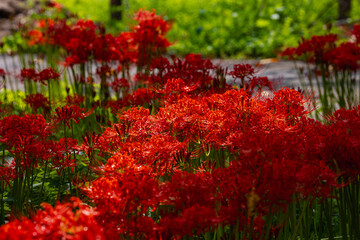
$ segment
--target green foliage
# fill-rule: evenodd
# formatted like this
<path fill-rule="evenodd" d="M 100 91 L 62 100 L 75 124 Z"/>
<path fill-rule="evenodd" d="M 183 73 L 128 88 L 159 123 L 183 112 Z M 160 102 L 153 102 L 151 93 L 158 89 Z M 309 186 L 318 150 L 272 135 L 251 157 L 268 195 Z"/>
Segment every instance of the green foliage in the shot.
<path fill-rule="evenodd" d="M 174 44 L 170 49 L 170 54 L 179 54 L 183 55 L 190 52 L 203 54 L 214 57 L 241 57 L 245 56 L 258 57 L 271 57 L 276 56 L 283 46 L 295 46 L 301 37 L 308 38 L 315 34 L 323 34 L 329 30 L 330 23 L 334 23 L 337 18 L 338 4 L 336 0 L 304 0 L 294 1 L 282 0 L 260 1 L 216 0 L 184 0 L 180 1 L 172 0 L 165 1 L 153 0 L 123 0 L 123 21 L 111 21 L 110 16 L 110 5 L 109 0 L 56 0 L 81 17 L 104 23 L 112 33 L 127 30 L 133 13 L 140 8 L 154 9 L 167 20 L 173 22 L 173 28 L 168 37 Z M 353 1 L 352 15 L 356 21 L 360 9 L 359 1 Z M 331 32 L 336 31 L 333 26 Z"/>
<path fill-rule="evenodd" d="M 157 13 L 164 16 L 164 18 L 173 22 L 173 28 L 168 37 L 175 43 L 170 49 L 170 53 L 185 54 L 190 52 L 199 53 L 215 57 L 233 56 L 272 57 L 284 46 L 295 46 L 301 37 L 309 37 L 314 34 L 319 34 L 327 32 L 326 25 L 337 19 L 337 0 L 303 0 L 295 1 L 281 0 L 264 1 L 210 0 L 199 0 L 193 1 L 187 0 L 179 1 L 171 0 L 167 1 L 151 0 L 123 0 L 124 19 L 122 23 L 109 21 L 109 0 L 57 0 L 73 11 L 78 13 L 80 17 L 104 22 L 113 31 L 127 29 L 123 26 L 128 24 L 133 13 L 139 8 L 156 9 Z M 357 2 L 351 15 L 356 16 L 360 9 Z"/>

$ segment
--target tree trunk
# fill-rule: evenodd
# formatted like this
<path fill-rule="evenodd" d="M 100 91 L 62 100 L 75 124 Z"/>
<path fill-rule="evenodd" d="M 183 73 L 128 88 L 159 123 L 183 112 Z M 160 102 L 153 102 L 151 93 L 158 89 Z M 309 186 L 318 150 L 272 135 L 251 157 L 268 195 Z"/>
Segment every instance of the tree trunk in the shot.
<path fill-rule="evenodd" d="M 349 18 L 350 18 L 351 6 L 351 0 L 339 0 L 339 7 L 338 20 L 343 20 Z"/>
<path fill-rule="evenodd" d="M 120 8 L 122 4 L 122 0 L 110 0 L 110 6 L 111 20 L 122 20 L 122 12 Z"/>

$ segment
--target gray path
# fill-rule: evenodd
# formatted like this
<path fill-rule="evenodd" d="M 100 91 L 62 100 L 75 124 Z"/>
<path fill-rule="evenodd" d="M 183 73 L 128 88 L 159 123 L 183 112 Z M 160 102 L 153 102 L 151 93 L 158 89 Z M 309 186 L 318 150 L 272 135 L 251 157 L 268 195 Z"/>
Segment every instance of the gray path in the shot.
<path fill-rule="evenodd" d="M 227 67 L 230 72 L 235 64 L 247 63 L 256 66 L 257 74 L 259 76 L 267 76 L 270 80 L 274 82 L 276 88 L 278 89 L 283 87 L 283 86 L 291 88 L 297 88 L 301 86 L 296 70 L 292 61 L 283 61 L 273 62 L 265 60 L 258 61 L 256 60 L 245 60 L 213 59 L 213 64 L 219 64 L 223 67 Z M 6 83 L 8 89 L 23 89 L 22 84 L 19 76 L 21 68 L 20 60 L 18 56 L 0 55 L 0 68 L 4 69 L 7 73 L 7 85 Z M 42 64 L 42 60 L 38 60 L 37 64 Z M 300 66 L 304 65 L 304 63 L 296 63 Z"/>
<path fill-rule="evenodd" d="M 301 86 L 301 84 L 295 67 L 293 61 L 287 61 L 283 60 L 275 62 L 266 59 L 262 60 L 228 60 L 230 59 L 223 60 L 219 59 L 215 59 L 212 63 L 218 64 L 231 70 L 235 64 L 241 64 L 246 63 L 255 66 L 256 71 L 258 76 L 266 76 L 274 83 L 276 88 L 288 87 L 289 88 L 297 88 Z M 297 66 L 305 66 L 305 64 L 301 62 L 297 62 Z"/>

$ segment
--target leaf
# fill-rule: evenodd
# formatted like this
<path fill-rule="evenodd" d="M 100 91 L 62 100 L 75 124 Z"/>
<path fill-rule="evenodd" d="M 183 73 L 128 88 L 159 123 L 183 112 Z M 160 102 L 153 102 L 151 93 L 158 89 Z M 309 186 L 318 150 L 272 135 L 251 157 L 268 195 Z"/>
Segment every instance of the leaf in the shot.
<path fill-rule="evenodd" d="M 260 28 L 268 27 L 270 25 L 270 21 L 265 19 L 261 19 L 261 18 L 256 21 L 256 26 Z"/>

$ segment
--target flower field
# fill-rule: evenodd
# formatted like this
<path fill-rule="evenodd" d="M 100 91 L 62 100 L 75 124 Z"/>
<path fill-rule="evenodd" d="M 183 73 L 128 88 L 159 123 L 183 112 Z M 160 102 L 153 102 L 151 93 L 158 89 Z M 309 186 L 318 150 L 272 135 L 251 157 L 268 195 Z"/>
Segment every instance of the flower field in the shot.
<path fill-rule="evenodd" d="M 300 42 L 299 47 L 287 49 L 283 54 L 294 58 L 302 58 L 309 63 L 308 72 L 301 71 L 310 82 L 319 84 L 321 109 L 317 108 L 313 94 L 287 88 L 275 89 L 268 77 L 259 77 L 253 66 L 246 64 L 235 65 L 233 69 L 225 69 L 196 54 L 189 54 L 184 58 L 164 55 L 171 44 L 166 37 L 171 25 L 153 11 L 139 10 L 134 17 L 136 24 L 128 31 L 117 35 L 107 34 L 104 28 L 88 20 L 71 20 L 58 17 L 35 19 L 23 36 L 28 47 L 26 54 L 18 52 L 23 65 L 16 75 L 22 83 L 24 91 L 7 88 L 10 74 L 5 68 L 0 70 L 2 83 L 0 95 L 0 187 L 1 191 L 0 222 L 0 239 L 252 239 L 256 240 L 275 239 L 359 239 L 360 233 L 360 107 L 356 105 L 360 96 L 350 89 L 356 89 L 359 55 L 360 27 L 354 26 L 353 41 L 338 44 L 336 35 L 318 36 Z M 48 4 L 48 11 L 62 11 L 57 4 Z M 44 55 L 41 65 L 37 58 Z"/>

